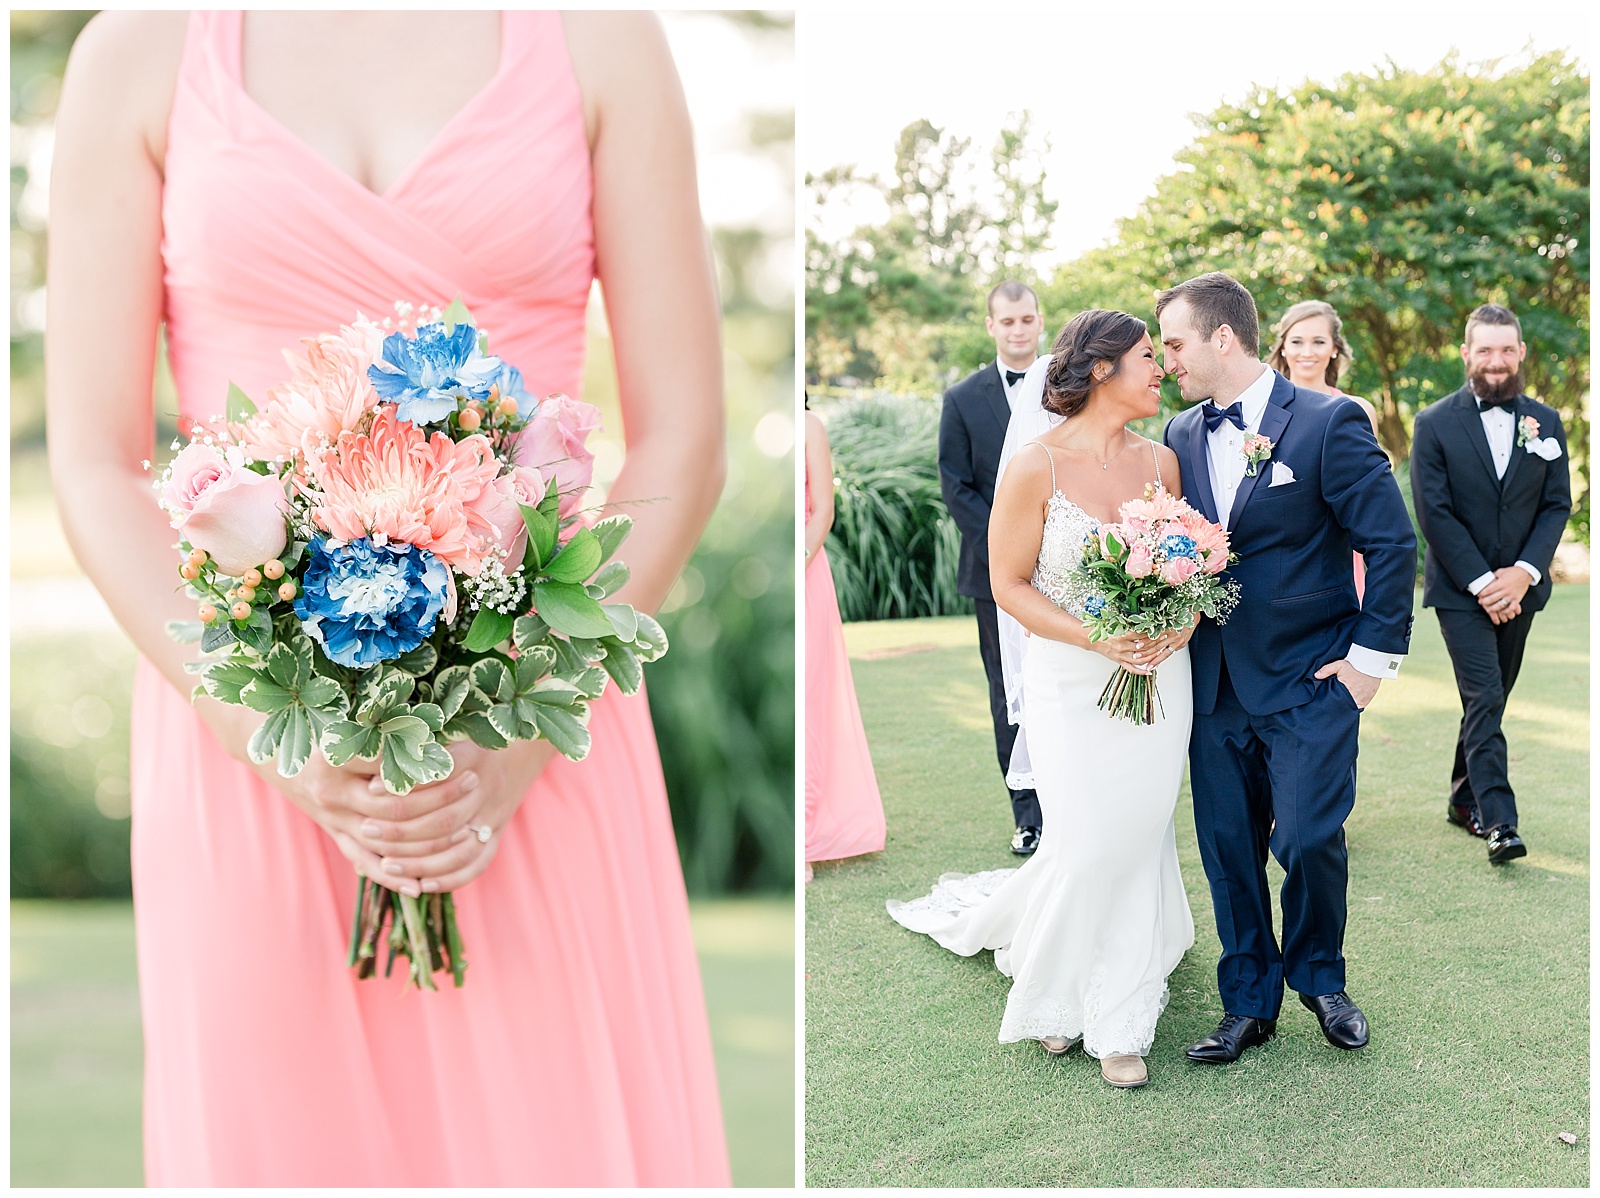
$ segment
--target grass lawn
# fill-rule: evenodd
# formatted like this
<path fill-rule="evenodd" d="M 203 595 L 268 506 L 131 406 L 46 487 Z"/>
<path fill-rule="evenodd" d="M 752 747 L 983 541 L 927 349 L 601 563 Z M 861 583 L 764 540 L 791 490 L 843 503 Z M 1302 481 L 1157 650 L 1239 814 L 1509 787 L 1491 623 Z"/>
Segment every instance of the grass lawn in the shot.
<path fill-rule="evenodd" d="M 1219 952 L 1186 784 L 1178 802 L 1178 850 L 1196 925 L 1196 944 L 1171 977 L 1171 1002 L 1158 1026 L 1145 1089 L 1117 1092 L 1099 1080 L 1097 1062 L 1078 1051 L 1054 1060 L 1033 1043 L 1002 1045 L 995 1040 L 1009 981 L 994 970 L 990 952 L 963 960 L 891 922 L 882 904 L 926 893 L 938 873 L 1009 867 L 1010 817 L 996 766 L 974 623 L 960 618 L 849 625 L 845 634 L 890 829 L 885 853 L 819 868 L 806 893 L 806 1177 L 811 1186 L 1587 1186 L 1589 1182 L 1589 587 L 1566 585 L 1536 620 L 1505 723 L 1528 858 L 1491 868 L 1483 845 L 1442 818 L 1460 707 L 1434 613 L 1418 610 L 1410 658 L 1363 718 L 1357 805 L 1347 825 L 1351 867 L 1346 954 L 1351 995 L 1372 1021 L 1372 1044 L 1358 1054 L 1325 1043 L 1313 1017 L 1289 995 L 1276 1039 L 1226 1068 L 1188 1064 L 1181 1050 L 1213 1028 L 1220 1014 L 1214 970 Z"/>
<path fill-rule="evenodd" d="M 140 1111 L 142 1051 L 130 903 L 15 901 L 11 905 L 11 1183 L 15 1186 L 142 1186 Z M 792 1187 L 794 1175 L 794 1063 L 793 906 L 790 900 L 732 899 L 694 902 L 692 916 L 705 984 L 735 1184 Z"/>

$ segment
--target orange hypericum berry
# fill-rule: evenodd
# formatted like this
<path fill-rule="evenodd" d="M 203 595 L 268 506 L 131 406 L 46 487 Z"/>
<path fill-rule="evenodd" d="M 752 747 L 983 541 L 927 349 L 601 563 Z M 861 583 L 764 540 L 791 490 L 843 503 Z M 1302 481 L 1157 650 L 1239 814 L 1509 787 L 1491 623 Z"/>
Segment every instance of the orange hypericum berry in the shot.
<path fill-rule="evenodd" d="M 254 601 L 257 595 L 256 587 L 247 585 L 239 587 L 236 593 L 239 600 L 246 603 L 250 603 Z"/>
<path fill-rule="evenodd" d="M 243 621 L 249 619 L 252 613 L 252 609 L 249 603 L 241 601 L 233 604 L 230 610 L 231 617 L 237 621 Z"/>
<path fill-rule="evenodd" d="M 469 407 L 461 412 L 459 416 L 459 424 L 462 429 L 470 433 L 476 431 L 481 425 L 483 419 L 476 409 Z"/>
<path fill-rule="evenodd" d="M 267 579 L 276 580 L 283 576 L 285 568 L 282 562 L 276 558 L 265 563 L 262 568 L 262 572 Z"/>
<path fill-rule="evenodd" d="M 209 624 L 215 621 L 217 617 L 217 610 L 212 604 L 202 604 L 198 610 L 198 615 L 202 622 Z"/>
<path fill-rule="evenodd" d="M 498 412 L 501 417 L 508 418 L 516 416 L 519 410 L 518 404 L 516 400 L 508 397 L 501 400 L 498 405 Z"/>
<path fill-rule="evenodd" d="M 242 577 L 245 585 L 249 587 L 258 587 L 261 585 L 263 576 L 261 571 L 253 568 L 246 571 Z"/>
<path fill-rule="evenodd" d="M 197 549 L 192 549 L 188 556 L 188 561 L 197 567 L 204 565 L 208 559 L 208 555 L 205 550 Z"/>
<path fill-rule="evenodd" d="M 198 578 L 200 572 L 199 567 L 191 562 L 185 562 L 179 569 L 180 576 L 186 580 L 194 580 Z"/>
<path fill-rule="evenodd" d="M 278 588 L 277 593 L 280 599 L 286 601 L 294 600 L 298 592 L 294 580 L 285 580 Z"/>

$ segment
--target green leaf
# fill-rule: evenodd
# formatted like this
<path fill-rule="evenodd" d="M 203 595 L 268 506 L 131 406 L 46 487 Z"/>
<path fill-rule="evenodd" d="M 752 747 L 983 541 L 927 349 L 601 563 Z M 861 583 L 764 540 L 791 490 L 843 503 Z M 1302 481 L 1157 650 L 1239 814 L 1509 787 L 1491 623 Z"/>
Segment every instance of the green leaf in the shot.
<path fill-rule="evenodd" d="M 501 659 L 492 657 L 475 661 L 469 669 L 473 687 L 493 701 L 504 702 L 509 700 L 516 690 L 511 673 Z"/>
<path fill-rule="evenodd" d="M 442 730 L 445 722 L 444 713 L 440 707 L 432 703 L 421 703 L 412 708 L 411 715 L 427 724 L 430 732 L 436 734 Z"/>
<path fill-rule="evenodd" d="M 631 531 L 633 522 L 629 516 L 616 514 L 597 521 L 592 530 L 600 542 L 602 553 L 602 562 L 609 560 Z"/>
<path fill-rule="evenodd" d="M 538 508 L 519 506 L 529 538 L 529 550 L 524 562 L 537 569 L 550 560 L 557 541 L 558 531 L 556 521 L 547 517 Z"/>
<path fill-rule="evenodd" d="M 292 642 L 280 642 L 273 645 L 267 656 L 267 670 L 273 680 L 280 686 L 292 692 L 297 692 L 310 678 L 312 670 L 310 639 L 301 635 Z"/>
<path fill-rule="evenodd" d="M 493 705 L 487 714 L 487 718 L 496 731 L 500 733 L 508 742 L 522 738 L 518 726 L 519 722 L 512 706 L 504 703 Z"/>
<path fill-rule="evenodd" d="M 551 582 L 535 584 L 533 588 L 535 604 L 540 616 L 556 631 L 571 637 L 596 638 L 612 634 L 611 624 L 598 604 L 586 594 L 581 586 L 569 583 Z"/>
<path fill-rule="evenodd" d="M 242 689 L 261 677 L 258 668 L 252 664 L 233 658 L 207 663 L 201 676 L 205 692 L 212 697 L 226 703 L 238 705 L 243 703 L 241 696 Z"/>
<path fill-rule="evenodd" d="M 540 706 L 535 713 L 535 721 L 541 737 L 546 740 L 564 756 L 574 761 L 581 760 L 588 755 L 591 743 L 589 731 L 581 719 L 562 709 Z"/>
<path fill-rule="evenodd" d="M 525 653 L 546 641 L 550 631 L 549 625 L 536 615 L 526 615 L 518 618 L 515 624 L 513 634 L 513 642 L 519 652 Z"/>
<path fill-rule="evenodd" d="M 204 622 L 197 620 L 188 621 L 168 620 L 164 626 L 166 634 L 173 640 L 179 643 L 188 644 L 200 641 L 207 627 Z"/>
<path fill-rule="evenodd" d="M 287 573 L 292 573 L 299 563 L 308 545 L 307 542 L 296 540 L 286 550 L 278 555 L 278 559 L 284 566 Z"/>
<path fill-rule="evenodd" d="M 552 677 L 541 680 L 526 696 L 536 703 L 561 707 L 569 707 L 576 701 L 583 699 L 583 690 L 566 680 Z"/>
<path fill-rule="evenodd" d="M 608 672 L 600 666 L 592 666 L 571 680 L 586 700 L 598 699 L 603 693 L 607 682 Z M 607 659 L 611 655 L 608 650 Z"/>
<path fill-rule="evenodd" d="M 416 765 L 421 763 L 413 755 L 406 753 L 403 746 L 385 737 L 379 757 L 379 775 L 386 789 L 392 794 L 404 795 L 414 788 L 418 781 L 414 771 Z"/>
<path fill-rule="evenodd" d="M 604 611 L 610 622 L 617 638 L 625 642 L 632 642 L 638 631 L 638 615 L 629 604 L 603 605 Z"/>
<path fill-rule="evenodd" d="M 591 581 L 590 586 L 598 588 L 607 595 L 613 594 L 624 586 L 629 581 L 631 574 L 629 567 L 621 561 L 612 561 L 604 565 Z"/>
<path fill-rule="evenodd" d="M 450 666 L 435 678 L 433 698 L 440 708 L 447 722 L 452 719 L 462 710 L 462 706 L 471 688 L 469 672 L 464 666 Z"/>
<path fill-rule="evenodd" d="M 425 642 L 388 664 L 394 668 L 418 678 L 424 677 L 433 671 L 438 661 L 438 652 L 431 643 Z"/>
<path fill-rule="evenodd" d="M 210 625 L 206 626 L 202 634 L 200 644 L 202 652 L 211 653 L 238 641 L 232 621 L 225 619 L 221 619 Z"/>
<path fill-rule="evenodd" d="M 381 749 L 382 739 L 381 733 L 374 727 L 346 720 L 329 725 L 324 731 L 321 738 L 321 749 L 331 765 L 340 766 L 355 758 L 371 761 L 377 757 Z"/>
<path fill-rule="evenodd" d="M 580 528 L 568 541 L 558 554 L 543 568 L 542 573 L 557 582 L 572 583 L 581 583 L 588 579 L 600 565 L 602 560 L 602 548 L 598 537 L 587 528 Z"/>
<path fill-rule="evenodd" d="M 532 688 L 538 680 L 552 671 L 556 664 L 556 651 L 548 646 L 538 646 L 518 657 L 515 669 L 515 688 L 517 692 L 524 692 Z"/>
<path fill-rule="evenodd" d="M 297 703 L 294 694 L 266 678 L 259 676 L 241 690 L 241 700 L 244 706 L 256 711 L 269 714 L 282 711 Z"/>
<path fill-rule="evenodd" d="M 257 764 L 263 764 L 272 759 L 282 737 L 289 719 L 288 708 L 274 712 L 252 735 L 247 746 L 247 753 L 251 761 Z"/>
<path fill-rule="evenodd" d="M 606 643 L 607 653 L 601 664 L 607 674 L 615 681 L 622 692 L 630 695 L 637 692 L 643 680 L 643 668 L 632 647 L 609 638 Z"/>
<path fill-rule="evenodd" d="M 378 725 L 379 731 L 383 734 L 386 748 L 391 741 L 399 741 L 405 744 L 408 750 L 414 754 L 419 751 L 421 744 L 430 739 L 433 731 L 424 720 L 413 715 L 407 714 L 392 717 Z"/>
<path fill-rule="evenodd" d="M 375 671 L 358 682 L 358 696 L 363 696 L 358 706 L 356 716 L 360 722 L 376 725 L 401 710 L 415 689 L 415 680 L 403 672 L 385 672 L 374 679 Z"/>
<path fill-rule="evenodd" d="M 444 324 L 447 332 L 452 332 L 457 324 L 475 325 L 473 319 L 458 293 L 441 314 L 441 320 Z"/>
<path fill-rule="evenodd" d="M 347 709 L 347 701 L 342 690 L 334 680 L 318 675 L 308 680 L 300 689 L 299 694 L 300 701 L 312 710 L 326 713 L 337 712 L 341 717 Z"/>
<path fill-rule="evenodd" d="M 493 750 L 505 748 L 510 742 L 497 731 L 485 713 L 478 712 L 460 715 L 447 726 L 451 729 L 463 732 L 482 748 Z"/>
<path fill-rule="evenodd" d="M 473 621 L 463 647 L 470 652 L 487 652 L 511 637 L 516 616 L 495 611 L 487 607 L 480 607 Z"/>
<path fill-rule="evenodd" d="M 247 621 L 241 626 L 236 620 L 231 622 L 236 638 L 264 656 L 268 655 L 273 647 L 272 626 L 270 614 L 265 606 L 255 606 Z"/>
<path fill-rule="evenodd" d="M 305 707 L 297 703 L 286 710 L 288 717 L 283 735 L 277 749 L 277 766 L 279 774 L 286 778 L 296 776 L 308 761 L 313 743 L 311 721 Z"/>
<path fill-rule="evenodd" d="M 646 662 L 655 661 L 668 651 L 668 641 L 664 629 L 654 618 L 643 612 L 636 612 L 638 623 L 638 631 L 632 643 L 641 661 Z"/>
<path fill-rule="evenodd" d="M 454 758 L 444 746 L 430 740 L 421 747 L 421 756 L 425 770 L 424 781 L 436 781 L 449 776 L 455 765 Z"/>
<path fill-rule="evenodd" d="M 256 415 L 258 409 L 241 388 L 230 381 L 227 394 L 226 417 L 228 422 L 234 424 L 242 424 L 250 417 Z"/>

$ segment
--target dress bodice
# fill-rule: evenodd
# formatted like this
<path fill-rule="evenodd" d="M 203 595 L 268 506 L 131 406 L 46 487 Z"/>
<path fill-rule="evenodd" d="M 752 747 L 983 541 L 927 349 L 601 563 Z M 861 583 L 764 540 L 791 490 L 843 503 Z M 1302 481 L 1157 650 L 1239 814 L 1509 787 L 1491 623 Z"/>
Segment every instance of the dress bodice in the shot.
<path fill-rule="evenodd" d="M 1057 490 L 1053 490 L 1049 499 L 1039 552 L 1032 578 L 1033 587 L 1058 606 L 1076 615 L 1083 613 L 1067 604 L 1068 581 L 1082 563 L 1083 541 L 1101 523 Z"/>
<path fill-rule="evenodd" d="M 531 394 L 577 393 L 582 379 L 586 307 L 594 275 L 591 163 L 580 95 L 558 12 L 512 11 L 502 15 L 500 67 L 384 192 L 376 194 L 315 152 L 253 99 L 243 86 L 241 56 L 245 13 L 196 11 L 191 14 L 169 122 L 163 200 L 164 305 L 169 350 L 182 411 L 204 419 L 222 410 L 230 380 L 256 400 L 287 375 L 281 354 L 312 334 L 335 331 L 360 313 L 377 321 L 391 315 L 395 301 L 446 306 L 458 294 L 491 339 L 491 351 L 519 367 Z"/>

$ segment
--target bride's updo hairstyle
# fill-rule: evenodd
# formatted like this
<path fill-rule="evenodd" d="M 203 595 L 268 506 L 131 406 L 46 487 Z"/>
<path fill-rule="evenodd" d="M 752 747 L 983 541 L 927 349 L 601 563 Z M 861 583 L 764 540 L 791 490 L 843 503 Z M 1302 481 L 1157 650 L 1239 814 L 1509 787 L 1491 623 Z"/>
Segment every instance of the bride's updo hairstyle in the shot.
<path fill-rule="evenodd" d="M 1092 309 L 1077 314 L 1059 333 L 1052 350 L 1053 356 L 1045 378 L 1044 409 L 1067 419 L 1083 411 L 1093 388 L 1115 377 L 1120 370 L 1122 357 L 1149 332 L 1142 319 L 1120 311 Z M 1107 362 L 1111 369 L 1101 377 L 1095 378 L 1095 366 Z"/>

